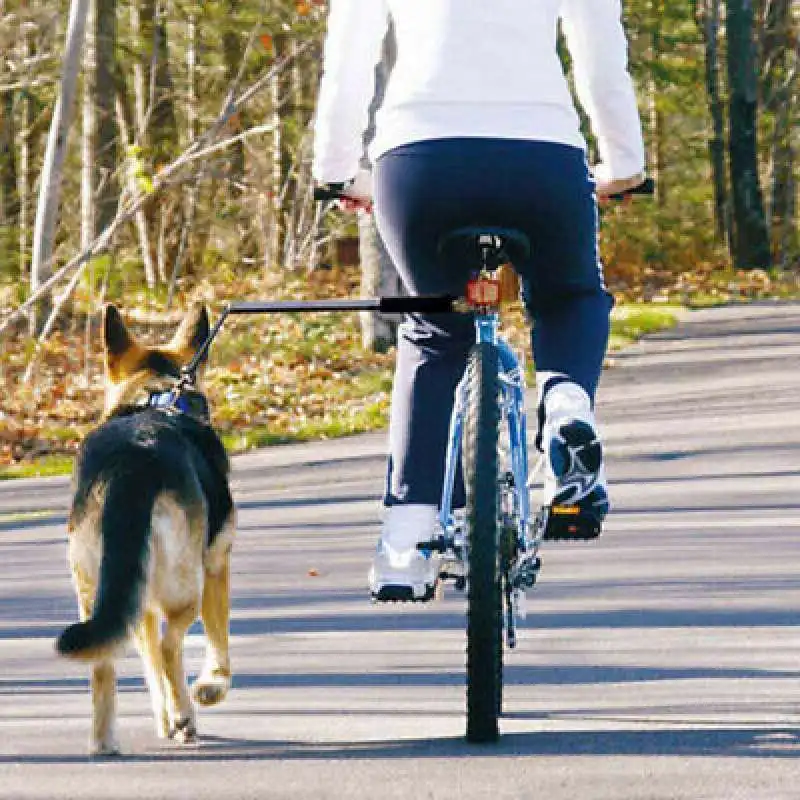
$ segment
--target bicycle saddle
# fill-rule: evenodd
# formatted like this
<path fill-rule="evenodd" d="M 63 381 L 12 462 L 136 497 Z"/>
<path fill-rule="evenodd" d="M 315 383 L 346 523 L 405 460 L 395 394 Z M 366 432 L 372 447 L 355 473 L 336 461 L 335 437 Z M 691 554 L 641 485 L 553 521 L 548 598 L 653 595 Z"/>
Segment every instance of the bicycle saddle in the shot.
<path fill-rule="evenodd" d="M 480 263 L 481 251 L 487 248 L 492 268 L 504 263 L 519 264 L 530 256 L 531 246 L 528 237 L 523 233 L 515 229 L 490 226 L 468 226 L 459 228 L 445 234 L 440 238 L 437 248 L 440 257 L 449 260 L 468 260 Z"/>

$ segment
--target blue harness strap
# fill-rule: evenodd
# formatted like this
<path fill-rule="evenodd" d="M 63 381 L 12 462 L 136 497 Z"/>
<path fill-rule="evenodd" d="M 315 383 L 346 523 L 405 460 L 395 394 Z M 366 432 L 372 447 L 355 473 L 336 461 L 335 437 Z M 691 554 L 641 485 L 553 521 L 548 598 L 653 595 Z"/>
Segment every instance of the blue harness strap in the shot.
<path fill-rule="evenodd" d="M 173 413 L 181 413 L 204 419 L 209 419 L 209 409 L 208 404 L 204 396 L 198 392 L 174 389 L 150 392 L 146 407 L 158 409 Z"/>

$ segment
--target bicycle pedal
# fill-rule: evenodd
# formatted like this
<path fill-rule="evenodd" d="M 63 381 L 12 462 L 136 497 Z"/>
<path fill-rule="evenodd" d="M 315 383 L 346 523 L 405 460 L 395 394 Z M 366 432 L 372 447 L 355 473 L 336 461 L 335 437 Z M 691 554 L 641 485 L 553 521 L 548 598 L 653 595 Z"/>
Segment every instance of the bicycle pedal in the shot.
<path fill-rule="evenodd" d="M 531 589 L 535 586 L 541 566 L 541 559 L 538 555 L 533 557 L 523 555 L 510 573 L 510 582 L 514 590 L 523 591 Z"/>
<path fill-rule="evenodd" d="M 425 552 L 431 552 L 444 553 L 453 548 L 453 538 L 440 535 L 430 540 L 417 543 L 416 548 L 418 551 Z"/>
<path fill-rule="evenodd" d="M 595 514 L 588 513 L 576 505 L 553 505 L 547 511 L 547 517 L 545 522 L 543 539 L 547 541 L 590 541 L 600 536 L 602 529 L 602 523 Z"/>

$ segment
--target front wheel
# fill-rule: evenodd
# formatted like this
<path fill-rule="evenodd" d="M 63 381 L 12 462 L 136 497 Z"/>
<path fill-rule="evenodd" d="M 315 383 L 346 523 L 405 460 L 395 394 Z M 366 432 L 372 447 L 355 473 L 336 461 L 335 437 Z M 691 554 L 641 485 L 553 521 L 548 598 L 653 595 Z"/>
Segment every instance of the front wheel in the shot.
<path fill-rule="evenodd" d="M 489 742 L 498 739 L 498 722 L 502 693 L 502 604 L 498 549 L 498 433 L 500 416 L 497 348 L 488 343 L 477 343 L 471 351 L 467 371 L 467 400 L 463 436 L 463 469 L 467 501 L 468 547 L 467 646 L 467 739 L 472 742 Z"/>

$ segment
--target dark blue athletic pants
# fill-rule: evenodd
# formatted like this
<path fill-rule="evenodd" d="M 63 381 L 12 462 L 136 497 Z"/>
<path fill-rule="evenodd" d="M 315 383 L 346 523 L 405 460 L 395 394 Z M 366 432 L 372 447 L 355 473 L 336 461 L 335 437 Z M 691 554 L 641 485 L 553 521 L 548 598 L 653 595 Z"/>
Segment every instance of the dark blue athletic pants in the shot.
<path fill-rule="evenodd" d="M 515 265 L 520 276 L 523 300 L 533 324 L 532 345 L 537 370 L 564 373 L 583 387 L 593 399 L 607 345 L 612 299 L 605 289 L 597 249 L 597 212 L 594 186 L 583 150 L 558 143 L 478 138 L 459 138 L 417 142 L 391 150 L 377 160 L 374 173 L 376 222 L 383 240 L 410 293 L 463 295 L 471 266 L 464 263 L 443 263 L 436 253 L 440 236 L 459 227 L 479 225 L 515 228 L 525 233 L 533 246 L 529 261 Z M 473 320 L 468 315 L 410 315 L 400 328 L 390 421 L 390 449 L 385 504 L 414 503 L 438 505 L 442 488 L 446 443 L 455 387 L 464 371 L 469 350 L 475 339 Z M 454 505 L 463 505 L 463 490 L 459 485 Z"/>

